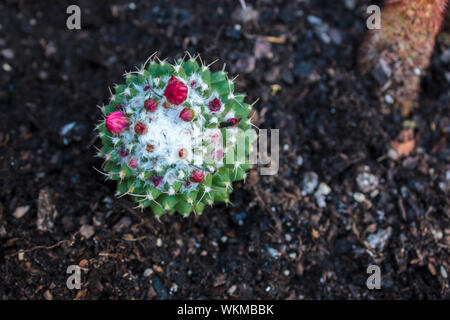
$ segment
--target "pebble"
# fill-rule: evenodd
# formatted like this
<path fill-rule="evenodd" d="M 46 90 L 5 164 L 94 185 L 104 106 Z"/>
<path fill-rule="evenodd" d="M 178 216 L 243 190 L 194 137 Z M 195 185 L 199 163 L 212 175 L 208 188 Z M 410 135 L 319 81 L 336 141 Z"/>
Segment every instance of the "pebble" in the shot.
<path fill-rule="evenodd" d="M 359 188 L 363 193 L 369 193 L 377 189 L 379 182 L 379 178 L 369 172 L 365 171 L 360 173 L 356 176 L 356 181 Z"/>
<path fill-rule="evenodd" d="M 95 233 L 95 230 L 93 226 L 91 225 L 85 225 L 81 226 L 79 231 L 81 235 L 87 239 L 91 238 Z"/>
<path fill-rule="evenodd" d="M 21 218 L 29 211 L 30 207 L 30 206 L 26 205 L 28 206 L 23 206 L 17 207 L 13 214 L 13 215 L 16 219 L 20 219 Z"/>
<path fill-rule="evenodd" d="M 14 54 L 13 50 L 12 50 L 8 48 L 6 49 L 1 50 L 1 53 L 4 58 L 8 59 L 12 59 L 14 58 Z"/>
<path fill-rule="evenodd" d="M 156 245 L 157 247 L 161 247 L 163 243 L 161 239 L 159 237 L 156 241 Z"/>
<path fill-rule="evenodd" d="M 353 194 L 353 196 L 354 200 L 360 203 L 361 202 L 365 201 L 366 199 L 365 195 L 359 192 L 357 192 Z"/>
<path fill-rule="evenodd" d="M 4 63 L 2 66 L 2 67 L 5 72 L 9 72 L 13 69 L 12 68 L 8 63 Z"/>
<path fill-rule="evenodd" d="M 236 291 L 237 287 L 236 285 L 232 285 L 228 290 L 228 294 L 230 295 L 234 295 L 232 294 Z"/>
<path fill-rule="evenodd" d="M 268 253 L 273 257 L 271 258 L 276 258 L 274 259 L 278 258 L 279 254 L 279 253 L 276 249 L 269 247 L 267 249 Z"/>
<path fill-rule="evenodd" d="M 391 104 L 395 103 L 394 102 L 394 100 L 391 95 L 387 94 L 389 95 L 386 95 L 384 99 L 386 103 Z"/>
<path fill-rule="evenodd" d="M 307 172 L 304 177 L 302 183 L 302 195 L 304 195 L 311 194 L 315 189 L 318 185 L 318 175 L 314 172 L 310 171 L 312 172 Z"/>
<path fill-rule="evenodd" d="M 288 243 L 289 242 L 292 240 L 292 236 L 289 234 L 285 234 L 285 239 Z"/>
<path fill-rule="evenodd" d="M 312 24 L 315 25 L 323 24 L 322 23 L 322 19 L 316 16 L 310 15 L 307 16 L 307 21 Z"/>
<path fill-rule="evenodd" d="M 289 276 L 290 274 L 290 270 L 286 269 L 287 270 L 283 270 L 285 271 L 283 272 L 285 276 Z"/>
<path fill-rule="evenodd" d="M 326 184 L 327 183 L 321 182 L 317 190 L 314 194 L 314 196 L 316 200 L 317 205 L 322 208 L 325 207 L 326 207 L 326 202 L 325 200 L 327 195 L 330 194 L 331 190 L 331 188 Z"/>
<path fill-rule="evenodd" d="M 144 270 L 144 277 L 148 277 L 152 275 L 154 272 L 152 268 L 148 268 Z"/>
<path fill-rule="evenodd" d="M 76 126 L 76 122 L 72 122 L 70 123 L 69 123 L 63 126 L 61 130 L 60 129 L 60 134 L 62 135 L 66 135 L 68 133 Z"/>
<path fill-rule="evenodd" d="M 444 266 L 441 265 L 440 268 L 440 272 L 442 277 L 446 279 L 448 278 L 448 274 L 447 271 Z"/>
<path fill-rule="evenodd" d="M 296 259 L 297 256 L 295 252 L 293 252 L 289 254 L 289 257 L 292 259 Z"/>
<path fill-rule="evenodd" d="M 355 9 L 356 5 L 356 0 L 345 0 L 345 7 L 350 10 L 351 10 Z"/>
<path fill-rule="evenodd" d="M 369 235 L 366 240 L 370 246 L 371 247 L 378 250 L 383 251 L 386 244 L 392 233 L 392 229 L 393 228 L 389 227 L 386 229 L 380 229 L 377 233 Z"/>

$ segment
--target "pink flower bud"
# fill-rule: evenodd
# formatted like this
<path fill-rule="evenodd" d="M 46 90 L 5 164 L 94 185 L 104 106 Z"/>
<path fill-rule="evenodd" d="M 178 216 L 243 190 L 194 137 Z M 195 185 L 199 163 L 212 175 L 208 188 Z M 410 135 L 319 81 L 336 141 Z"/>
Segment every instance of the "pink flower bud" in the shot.
<path fill-rule="evenodd" d="M 134 128 L 134 129 L 136 133 L 137 134 L 141 135 L 146 133 L 147 131 L 147 126 L 143 123 L 137 123 Z"/>
<path fill-rule="evenodd" d="M 220 110 L 221 108 L 221 103 L 219 99 L 217 98 L 215 98 L 209 102 L 209 108 L 212 112 L 216 112 Z"/>
<path fill-rule="evenodd" d="M 187 122 L 192 121 L 192 120 L 194 117 L 195 113 L 192 109 L 188 108 L 184 108 L 180 113 L 179 117 L 183 120 Z"/>
<path fill-rule="evenodd" d="M 129 162 L 129 166 L 133 168 L 136 168 L 138 165 L 137 160 L 134 158 L 132 158 Z"/>
<path fill-rule="evenodd" d="M 145 100 L 144 104 L 144 108 L 148 111 L 150 112 L 154 112 L 157 108 L 158 106 L 157 102 L 153 99 L 149 98 L 150 99 Z"/>
<path fill-rule="evenodd" d="M 179 80 L 173 76 L 172 76 L 168 83 L 168 84 L 164 92 L 164 94 L 168 102 L 175 105 L 178 105 L 182 103 L 186 100 L 188 92 L 188 89 L 186 85 Z"/>
<path fill-rule="evenodd" d="M 116 135 L 119 134 L 125 130 L 128 126 L 128 122 L 127 118 L 123 112 L 119 111 L 114 111 L 109 114 L 105 117 L 105 121 L 106 129 L 111 133 Z"/>
<path fill-rule="evenodd" d="M 205 176 L 203 171 L 196 169 L 194 170 L 193 170 L 191 174 L 190 179 L 193 182 L 198 183 L 202 182 Z"/>

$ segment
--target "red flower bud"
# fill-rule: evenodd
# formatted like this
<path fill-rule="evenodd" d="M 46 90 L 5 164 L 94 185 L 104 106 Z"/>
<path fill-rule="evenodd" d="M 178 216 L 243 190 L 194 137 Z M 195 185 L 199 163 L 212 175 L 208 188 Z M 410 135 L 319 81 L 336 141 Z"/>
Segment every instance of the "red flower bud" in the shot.
<path fill-rule="evenodd" d="M 170 107 L 170 102 L 169 104 L 166 100 L 163 104 L 163 107 L 167 109 L 168 108 Z"/>
<path fill-rule="evenodd" d="M 219 99 L 217 98 L 215 98 L 209 102 L 209 108 L 212 112 L 216 112 L 220 110 L 221 106 L 221 103 Z"/>
<path fill-rule="evenodd" d="M 228 122 L 232 124 L 233 127 L 241 121 L 241 118 L 236 118 L 238 119 L 234 118 L 230 118 L 229 120 L 228 118 Z"/>
<path fill-rule="evenodd" d="M 181 149 L 179 149 L 178 153 L 180 158 L 184 159 L 185 158 L 187 157 L 188 153 L 187 149 L 183 148 Z"/>
<path fill-rule="evenodd" d="M 154 99 L 150 98 L 144 101 L 144 107 L 147 111 L 151 112 L 153 112 L 157 109 L 158 105 L 156 101 Z"/>
<path fill-rule="evenodd" d="M 150 144 L 149 143 L 146 147 L 146 149 L 148 152 L 152 152 L 154 149 L 154 145 Z"/>
<path fill-rule="evenodd" d="M 192 121 L 192 120 L 194 117 L 195 113 L 192 109 L 188 108 L 184 108 L 180 113 L 179 117 L 183 120 L 187 122 Z"/>
<path fill-rule="evenodd" d="M 134 129 L 136 133 L 137 134 L 141 135 L 146 133 L 147 131 L 147 126 L 143 123 L 137 123 L 134 128 Z"/>
<path fill-rule="evenodd" d="M 125 111 L 125 107 L 123 105 L 119 104 L 117 106 L 116 104 L 116 108 L 115 106 L 116 110 L 118 110 L 124 112 Z"/>
<path fill-rule="evenodd" d="M 168 84 L 164 92 L 164 94 L 168 102 L 175 105 L 178 105 L 182 103 L 186 100 L 188 92 L 188 89 L 186 85 L 179 80 L 173 76 L 172 76 L 168 83 Z"/>
<path fill-rule="evenodd" d="M 156 175 L 153 175 L 150 179 L 151 183 L 152 181 L 155 187 L 156 187 L 163 181 L 163 177 L 161 176 L 159 176 L 155 174 Z"/>
<path fill-rule="evenodd" d="M 148 91 L 150 88 L 150 86 L 148 85 L 143 88 L 144 91 Z"/>
<path fill-rule="evenodd" d="M 105 122 L 106 128 L 110 133 L 115 134 L 119 134 L 125 130 L 128 126 L 128 121 L 126 116 L 120 111 L 115 111 L 108 114 L 105 118 Z"/>
<path fill-rule="evenodd" d="M 124 157 L 128 156 L 129 153 L 128 152 L 125 148 L 121 148 L 119 152 L 120 156 Z"/>
<path fill-rule="evenodd" d="M 197 170 L 193 170 L 191 174 L 190 179 L 192 182 L 199 183 L 203 180 L 205 176 L 203 171 L 196 169 Z"/>
<path fill-rule="evenodd" d="M 135 168 L 139 165 L 138 164 L 136 159 L 132 158 L 129 162 L 129 166 L 133 168 Z"/>

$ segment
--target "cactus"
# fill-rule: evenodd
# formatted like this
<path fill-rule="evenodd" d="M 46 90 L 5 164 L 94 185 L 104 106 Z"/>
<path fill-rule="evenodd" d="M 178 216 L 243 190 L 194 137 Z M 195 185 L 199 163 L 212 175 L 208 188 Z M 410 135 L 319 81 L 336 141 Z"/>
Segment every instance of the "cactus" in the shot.
<path fill-rule="evenodd" d="M 252 106 L 244 102 L 244 95 L 235 93 L 233 80 L 229 79 L 225 71 L 211 72 L 208 66 L 204 65 L 200 58 L 189 55 L 189 59 L 179 59 L 172 65 L 153 56 L 137 71 L 125 73 L 125 83 L 116 86 L 108 104 L 101 107 L 104 119 L 96 126 L 103 144 L 97 155 L 104 159 L 103 173 L 108 179 L 117 180 L 117 196 L 130 195 L 140 209 L 149 207 L 157 218 L 165 213 L 171 214 L 177 212 L 185 216 L 191 213 L 201 214 L 206 205 L 213 205 L 215 201 L 228 203 L 233 181 L 244 180 L 250 167 L 249 158 L 251 143 L 257 138 L 249 116 Z"/>
<path fill-rule="evenodd" d="M 429 64 L 430 57 L 432 53 L 436 36 L 442 23 L 447 0 L 387 0 L 381 14 L 381 30 L 370 30 L 360 50 L 358 63 L 363 72 L 378 69 L 383 71 L 386 76 L 382 90 L 390 94 L 405 116 L 417 105 L 417 99 L 420 88 L 420 76 L 425 71 Z"/>

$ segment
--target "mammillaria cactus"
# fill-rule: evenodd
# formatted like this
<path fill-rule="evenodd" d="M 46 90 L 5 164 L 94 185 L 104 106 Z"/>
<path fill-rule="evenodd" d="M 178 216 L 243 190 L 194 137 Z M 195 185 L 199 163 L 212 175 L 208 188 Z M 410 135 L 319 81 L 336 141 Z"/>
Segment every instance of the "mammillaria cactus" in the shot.
<path fill-rule="evenodd" d="M 211 72 L 201 59 L 189 56 L 189 60 L 179 59 L 173 64 L 151 57 L 150 62 L 137 71 L 125 74 L 125 84 L 117 85 L 108 105 L 101 107 L 104 118 L 97 126 L 103 145 L 98 155 L 105 159 L 103 166 L 104 174 L 108 179 L 118 180 L 117 194 L 121 196 L 128 194 L 136 201 L 141 209 L 150 207 L 156 216 L 177 212 L 186 216 L 191 213 L 200 214 L 206 205 L 211 205 L 215 202 L 229 202 L 233 181 L 246 180 L 246 171 L 250 168 L 249 157 L 251 146 L 256 137 L 249 118 L 251 106 L 244 102 L 244 95 L 235 93 L 233 80 L 229 79 L 225 71 Z"/>

